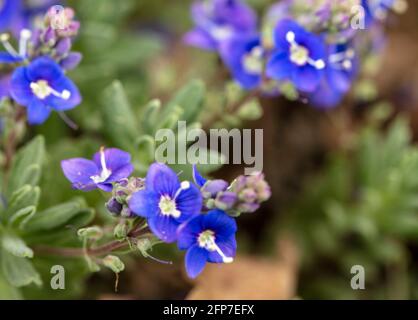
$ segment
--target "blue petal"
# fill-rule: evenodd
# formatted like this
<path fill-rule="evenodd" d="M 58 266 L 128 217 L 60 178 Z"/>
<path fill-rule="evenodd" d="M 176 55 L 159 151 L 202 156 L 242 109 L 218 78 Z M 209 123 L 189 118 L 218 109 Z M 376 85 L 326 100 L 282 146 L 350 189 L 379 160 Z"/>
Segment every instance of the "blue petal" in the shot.
<path fill-rule="evenodd" d="M 189 277 L 194 278 L 198 276 L 203 270 L 206 264 L 208 256 L 208 251 L 199 247 L 199 246 L 195 245 L 188 250 L 185 257 L 185 261 L 186 271 L 189 276 Z"/>
<path fill-rule="evenodd" d="M 295 32 L 296 40 L 299 44 L 299 37 L 305 37 L 307 31 L 302 27 L 294 21 L 290 19 L 282 19 L 276 26 L 274 33 L 274 40 L 276 48 L 281 51 L 287 51 L 290 49 L 290 45 L 286 38 L 287 33 L 290 31 Z"/>
<path fill-rule="evenodd" d="M 217 245 L 226 257 L 229 257 L 234 258 L 236 254 L 237 243 L 236 242 L 235 236 L 234 235 L 228 238 L 219 237 L 219 235 L 215 240 Z M 223 259 L 219 253 L 215 251 L 210 251 L 208 255 L 208 261 L 214 263 L 223 263 Z"/>
<path fill-rule="evenodd" d="M 178 210 L 179 210 L 181 214 L 179 218 L 177 219 L 179 222 L 183 222 L 199 214 L 200 214 L 202 207 L 203 201 L 200 190 L 194 185 L 192 183 L 189 188 L 180 192 L 176 199 L 176 206 Z"/>
<path fill-rule="evenodd" d="M 203 223 L 204 229 L 209 229 L 215 232 L 216 236 L 221 236 L 225 238 L 229 237 L 237 232 L 237 225 L 235 219 L 231 217 L 221 210 L 212 210 L 207 213 L 204 217 Z"/>
<path fill-rule="evenodd" d="M 150 167 L 147 174 L 146 179 L 146 188 L 147 188 L 159 194 L 169 195 L 169 196 L 173 197 L 180 186 L 180 183 L 178 177 L 175 172 L 166 165 L 161 163 L 153 163 Z"/>
<path fill-rule="evenodd" d="M 34 96 L 30 87 L 30 81 L 27 76 L 26 67 L 17 67 L 12 75 L 10 83 L 10 93 L 13 99 L 19 104 L 24 106 L 28 106 L 29 104 L 35 96 Z"/>
<path fill-rule="evenodd" d="M 39 100 L 34 98 L 31 103 L 27 106 L 27 111 L 28 123 L 32 125 L 36 125 L 41 124 L 49 117 L 50 113 L 50 108 L 46 106 L 43 102 Z"/>
<path fill-rule="evenodd" d="M 129 207 L 131 211 L 140 216 L 145 217 L 150 217 L 160 213 L 158 205 L 160 196 L 153 192 L 145 189 L 134 193 L 129 201 Z"/>
<path fill-rule="evenodd" d="M 74 158 L 72 159 L 64 160 L 60 163 L 65 176 L 72 183 L 74 188 L 79 189 L 85 191 L 94 189 L 96 186 L 92 181 L 90 177 L 99 174 L 99 170 L 96 165 L 93 161 L 82 158 Z"/>
<path fill-rule="evenodd" d="M 290 80 L 291 75 L 296 66 L 290 62 L 288 52 L 282 51 L 277 51 L 271 58 L 267 63 L 266 72 L 267 76 L 273 79 L 278 80 Z"/>
<path fill-rule="evenodd" d="M 302 91 L 307 92 L 313 92 L 318 87 L 321 80 L 321 77 L 324 73 L 309 65 L 306 65 L 302 67 L 295 68 L 292 73 L 292 81 L 297 88 Z"/>
<path fill-rule="evenodd" d="M 81 96 L 79 91 L 75 84 L 71 80 L 62 74 L 60 77 L 49 81 L 49 85 L 55 90 L 61 93 L 65 90 L 70 91 L 70 96 L 67 100 L 53 95 L 50 95 L 46 100 L 49 106 L 58 111 L 63 111 L 71 109 L 75 107 L 81 103 Z"/>
<path fill-rule="evenodd" d="M 8 64 L 22 62 L 23 60 L 23 58 L 19 56 L 16 56 L 18 57 L 12 55 L 7 52 L 0 52 L 0 64 Z"/>
<path fill-rule="evenodd" d="M 99 183 L 98 182 L 97 187 L 106 192 L 111 192 L 113 189 L 113 185 L 110 183 L 106 182 L 104 183 Z"/>
<path fill-rule="evenodd" d="M 217 44 L 213 39 L 207 32 L 200 28 L 197 28 L 189 32 L 184 36 L 183 41 L 188 45 L 196 47 L 205 50 L 211 51 L 215 51 L 217 47 Z"/>
<path fill-rule="evenodd" d="M 118 181 L 125 178 L 129 177 L 132 172 L 133 172 L 134 168 L 131 163 L 131 155 L 126 152 L 116 148 L 110 148 L 104 150 L 106 166 L 112 173 L 110 177 L 106 181 L 107 183 L 112 182 Z M 100 169 L 101 170 L 103 169 L 101 163 L 100 156 L 101 158 L 101 152 L 98 152 L 94 155 L 93 160 Z"/>
<path fill-rule="evenodd" d="M 27 76 L 30 81 L 34 81 L 42 79 L 48 81 L 49 84 L 51 84 L 55 81 L 63 76 L 63 72 L 59 65 L 55 61 L 50 58 L 46 57 L 40 57 L 31 62 L 27 67 Z"/>
<path fill-rule="evenodd" d="M 188 249 L 188 248 L 197 243 L 197 239 L 199 234 L 203 231 L 203 215 L 200 215 L 186 222 L 179 226 L 177 230 L 177 244 L 179 249 L 182 250 Z"/>
<path fill-rule="evenodd" d="M 158 238 L 167 243 L 171 243 L 177 240 L 177 230 L 179 223 L 175 219 L 170 216 L 165 216 L 161 214 L 158 214 L 153 216 L 148 219 L 148 224 L 151 230 Z"/>
<path fill-rule="evenodd" d="M 193 165 L 193 178 L 196 184 L 200 187 L 201 187 L 205 184 L 207 180 L 204 178 L 203 177 L 199 172 L 196 165 Z"/>

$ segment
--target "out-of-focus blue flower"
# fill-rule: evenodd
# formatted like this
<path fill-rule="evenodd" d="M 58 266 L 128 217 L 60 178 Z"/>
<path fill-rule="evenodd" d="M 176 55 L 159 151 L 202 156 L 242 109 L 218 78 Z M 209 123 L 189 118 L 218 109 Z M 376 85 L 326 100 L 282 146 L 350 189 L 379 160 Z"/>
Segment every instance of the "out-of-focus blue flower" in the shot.
<path fill-rule="evenodd" d="M 235 80 L 245 89 L 252 89 L 260 85 L 264 68 L 264 58 L 265 60 L 264 51 L 259 36 L 252 36 L 248 37 L 235 37 L 220 44 L 219 49 L 220 54 L 225 64 L 231 72 Z"/>
<path fill-rule="evenodd" d="M 39 0 L 35 1 L 13 0 L 2 0 L 0 3 L 0 32 L 9 31 L 13 32 L 16 35 L 18 35 L 21 29 L 31 27 L 34 19 L 38 16 L 43 15 L 48 8 L 52 5 L 61 2 L 54 0 Z"/>
<path fill-rule="evenodd" d="M 1 76 L 0 74 L 0 100 L 5 97 L 8 97 L 10 94 L 10 76 Z"/>
<path fill-rule="evenodd" d="M 190 45 L 206 50 L 217 51 L 218 44 L 233 37 L 249 34 L 254 34 L 257 30 L 257 18 L 255 12 L 241 0 L 197 0 L 192 6 L 191 14 L 195 24 L 195 28 L 185 35 L 185 42 Z"/>
<path fill-rule="evenodd" d="M 325 45 L 323 40 L 318 36 L 307 31 L 295 22 L 291 20 L 286 19 L 279 22 L 276 26 L 274 36 L 275 48 L 267 64 L 266 71 L 267 76 L 279 81 L 290 81 L 294 84 L 296 88 L 304 92 L 312 92 L 318 87 L 325 68 Z"/>
<path fill-rule="evenodd" d="M 58 64 L 51 59 L 46 57 L 41 57 L 36 59 L 27 66 L 18 67 L 13 73 L 11 81 L 11 95 L 16 102 L 27 108 L 28 116 L 28 122 L 31 124 L 42 124 L 47 118 L 52 110 L 63 111 L 71 109 L 77 106 L 81 101 L 81 96 L 76 86 L 70 79 L 66 77 L 63 71 Z"/>
<path fill-rule="evenodd" d="M 61 166 L 65 176 L 72 184 L 73 188 L 84 191 L 88 191 L 99 188 L 107 192 L 112 191 L 112 183 L 119 181 L 128 177 L 132 173 L 134 169 L 131 163 L 131 158 L 130 154 L 121 150 L 114 148 L 107 149 L 101 148 L 101 150 L 94 155 L 93 160 L 90 160 L 82 158 L 75 158 L 61 161 Z"/>
<path fill-rule="evenodd" d="M 179 227 L 178 232 L 178 247 L 182 250 L 187 250 L 185 258 L 185 264 L 187 273 L 191 278 L 195 278 L 201 273 L 207 262 L 216 263 L 232 263 L 236 253 L 237 246 L 235 236 L 237 230 L 237 226 L 234 218 L 229 217 L 226 213 L 220 210 L 213 210 L 205 214 L 199 215 Z"/>
<path fill-rule="evenodd" d="M 339 104 L 351 87 L 354 79 L 358 71 L 358 58 L 356 57 L 355 50 L 347 44 L 343 45 L 336 45 L 330 46 L 328 50 L 329 54 L 327 60 L 325 74 L 317 90 L 309 96 L 309 102 L 320 108 L 327 109 L 335 107 Z"/>
<path fill-rule="evenodd" d="M 22 5 L 20 0 L 2 0 L 0 3 L 0 32 L 10 29 L 16 21 L 18 17 L 21 10 Z"/>
<path fill-rule="evenodd" d="M 395 11 L 400 13 L 404 12 L 407 8 L 407 2 L 404 0 L 362 0 L 362 5 L 365 10 L 366 18 L 366 24 L 369 25 L 375 20 L 385 20 L 387 17 L 390 11 Z"/>
<path fill-rule="evenodd" d="M 169 243 L 175 241 L 177 237 L 176 232 L 179 225 L 199 214 L 202 208 L 202 197 L 198 188 L 194 185 L 187 181 L 180 182 L 176 173 L 166 165 L 158 163 L 154 163 L 150 167 L 145 180 L 145 189 L 139 191 L 133 194 L 129 202 L 129 207 L 135 214 L 146 218 L 151 231 L 159 238 L 164 241 Z"/>

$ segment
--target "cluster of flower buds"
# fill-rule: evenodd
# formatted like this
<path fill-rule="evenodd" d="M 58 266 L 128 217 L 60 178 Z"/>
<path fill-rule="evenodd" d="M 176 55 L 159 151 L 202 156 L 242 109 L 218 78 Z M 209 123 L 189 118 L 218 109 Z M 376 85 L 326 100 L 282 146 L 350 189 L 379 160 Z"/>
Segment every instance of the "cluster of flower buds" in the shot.
<path fill-rule="evenodd" d="M 223 210 L 232 216 L 237 216 L 243 213 L 250 213 L 254 212 L 259 208 L 261 203 L 268 200 L 271 195 L 271 191 L 270 187 L 264 178 L 264 173 L 257 172 L 250 175 L 242 175 L 236 178 L 230 185 L 225 180 L 209 180 L 205 182 L 201 188 L 202 196 L 204 200 L 205 207 L 210 210 L 215 208 Z"/>
<path fill-rule="evenodd" d="M 130 177 L 115 183 L 112 192 L 112 196 L 106 204 L 106 208 L 113 215 L 127 218 L 135 216 L 130 209 L 128 203 L 130 198 L 132 194 L 144 188 L 144 179 L 139 178 L 135 177 Z"/>
<path fill-rule="evenodd" d="M 57 61 L 64 70 L 69 70 L 75 68 L 81 60 L 81 53 L 71 51 L 72 45 L 72 39 L 77 36 L 80 25 L 80 23 L 74 19 L 75 14 L 73 8 L 65 8 L 61 6 L 52 6 L 45 16 L 43 26 L 41 29 L 35 31 L 34 38 L 33 56 L 44 55 L 49 55 L 56 61 Z"/>

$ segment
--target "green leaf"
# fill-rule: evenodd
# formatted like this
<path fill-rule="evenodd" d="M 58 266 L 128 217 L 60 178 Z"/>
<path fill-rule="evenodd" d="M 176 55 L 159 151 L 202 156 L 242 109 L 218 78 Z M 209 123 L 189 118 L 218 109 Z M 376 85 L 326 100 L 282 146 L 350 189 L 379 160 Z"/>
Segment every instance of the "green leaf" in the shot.
<path fill-rule="evenodd" d="M 22 239 L 10 233 L 5 233 L 2 238 L 2 245 L 3 249 L 16 256 L 17 257 L 29 258 L 33 258 L 33 253 L 32 249 L 28 247 Z"/>
<path fill-rule="evenodd" d="M 7 191 L 7 198 L 16 190 L 27 184 L 33 186 L 38 184 L 41 172 L 41 168 L 45 154 L 45 144 L 43 136 L 37 136 L 17 153 L 13 162 L 9 181 Z"/>
<path fill-rule="evenodd" d="M 23 214 L 27 215 L 30 214 L 30 210 L 32 210 L 27 207 L 32 207 L 37 205 L 39 200 L 40 192 L 40 188 L 36 186 L 36 187 L 29 185 L 25 185 L 14 192 L 11 196 L 9 201 L 9 205 L 5 211 L 4 217 L 9 223 L 16 222 L 16 219 Z M 13 221 L 10 220 L 13 216 Z"/>
<path fill-rule="evenodd" d="M 105 131 L 110 140 L 117 146 L 126 150 L 133 150 L 133 143 L 139 134 L 137 127 L 137 122 L 121 83 L 118 81 L 114 81 L 110 86 L 105 89 L 104 93 L 103 106 L 102 110 L 105 124 Z"/>
<path fill-rule="evenodd" d="M 141 127 L 143 131 L 147 134 L 152 135 L 154 134 L 156 129 L 157 129 L 157 116 L 161 109 L 161 101 L 157 99 L 154 99 L 147 104 L 142 115 Z"/>
<path fill-rule="evenodd" d="M 22 299 L 21 293 L 20 293 L 18 289 L 9 284 L 9 283 L 5 278 L 0 269 L 0 300 L 18 300 Z"/>
<path fill-rule="evenodd" d="M 64 203 L 36 213 L 28 222 L 25 227 L 25 231 L 30 232 L 48 231 L 56 228 L 65 226 L 67 224 L 77 222 L 88 223 L 91 219 L 92 214 L 91 210 L 86 210 L 84 202 L 78 201 L 72 201 L 70 202 Z"/>
<path fill-rule="evenodd" d="M 1 265 L 4 276 L 10 284 L 16 287 L 20 287 L 28 285 L 32 283 L 40 286 L 42 283 L 40 276 L 34 268 L 31 262 L 26 258 L 16 256 L 3 249 L 1 252 Z"/>
<path fill-rule="evenodd" d="M 201 110 L 204 101 L 205 95 L 205 88 L 204 83 L 200 80 L 192 80 L 191 82 L 184 86 L 166 106 L 163 111 L 162 119 L 166 119 L 172 114 L 173 110 L 176 106 L 180 106 L 183 111 L 180 120 L 184 120 L 188 122 L 195 122 Z"/>

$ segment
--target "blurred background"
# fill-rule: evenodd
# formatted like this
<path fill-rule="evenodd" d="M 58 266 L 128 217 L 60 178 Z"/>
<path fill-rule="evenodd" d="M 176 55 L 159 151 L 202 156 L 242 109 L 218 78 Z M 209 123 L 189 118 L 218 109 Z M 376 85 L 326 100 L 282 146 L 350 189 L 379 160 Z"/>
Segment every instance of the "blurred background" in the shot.
<path fill-rule="evenodd" d="M 149 259 L 130 257 L 126 264 L 128 269 L 120 275 L 119 291 L 115 295 L 113 273 L 101 272 L 88 277 L 77 268 L 69 274 L 70 289 L 64 293 L 27 289 L 27 297 L 63 298 L 72 297 L 103 299 L 223 299 L 414 299 L 418 297 L 418 149 L 415 144 L 418 134 L 418 2 L 409 0 L 409 9 L 404 15 L 393 17 L 388 24 L 386 44 L 383 55 L 367 64 L 373 80 L 361 81 L 339 107 L 328 111 L 320 111 L 300 102 L 291 102 L 283 98 L 261 99 L 260 103 L 249 107 L 238 117 L 215 122 L 214 127 L 264 128 L 264 169 L 267 181 L 271 184 L 273 196 L 256 213 L 243 216 L 239 221 L 239 255 L 232 265 L 212 265 L 195 281 L 188 280 L 183 270 L 182 254 L 169 245 L 158 246 L 158 257 L 174 261 L 173 265 L 159 264 Z M 67 1 L 76 11 L 81 24 L 80 35 L 74 46 L 85 56 L 80 66 L 69 74 L 83 94 L 83 104 L 68 114 L 81 128 L 72 132 L 55 114 L 45 125 L 30 129 L 45 135 L 49 157 L 42 184 L 57 186 L 42 194 L 41 205 L 46 207 L 74 196 L 59 168 L 59 160 L 79 155 L 91 155 L 102 141 L 113 143 L 106 133 L 106 123 L 102 114 L 103 92 L 116 78 L 122 82 L 135 112 L 139 114 L 149 100 L 157 97 L 166 102 L 175 91 L 193 79 L 202 79 L 207 86 L 206 104 L 200 120 L 205 125 L 219 109 L 229 76 L 216 56 L 184 45 L 181 38 L 192 25 L 189 0 L 101 0 Z M 353 290 L 350 285 L 353 265 L 362 265 L 365 270 L 365 290 Z M 230 180 L 242 173 L 243 167 L 228 165 L 213 172 L 212 176 Z M 99 194 L 85 194 L 88 204 L 104 215 L 103 200 Z M 248 2 L 261 13 L 275 1 L 253 0 Z"/>

